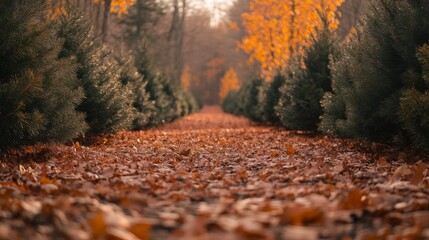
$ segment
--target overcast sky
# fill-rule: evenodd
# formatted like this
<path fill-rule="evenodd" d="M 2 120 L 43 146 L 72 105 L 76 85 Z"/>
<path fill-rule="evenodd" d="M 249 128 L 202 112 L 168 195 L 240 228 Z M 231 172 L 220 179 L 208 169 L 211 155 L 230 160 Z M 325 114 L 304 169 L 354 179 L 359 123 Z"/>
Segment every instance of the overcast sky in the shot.
<path fill-rule="evenodd" d="M 207 9 L 212 13 L 213 23 L 215 23 L 219 22 L 228 8 L 235 1 L 233 0 L 192 0 L 197 4 L 202 6 Z"/>

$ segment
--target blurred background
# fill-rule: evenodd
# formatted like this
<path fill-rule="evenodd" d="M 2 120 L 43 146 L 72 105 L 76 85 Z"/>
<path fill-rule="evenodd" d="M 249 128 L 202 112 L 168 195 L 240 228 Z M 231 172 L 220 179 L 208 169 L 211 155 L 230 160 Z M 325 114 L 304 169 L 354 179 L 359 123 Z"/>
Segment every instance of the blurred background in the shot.
<path fill-rule="evenodd" d="M 238 84 L 250 79 L 261 75 L 261 63 L 257 61 L 252 61 L 251 52 L 243 50 L 242 43 L 248 36 L 248 32 L 243 24 L 245 15 L 250 11 L 249 7 L 252 0 L 104 0 L 69 0 L 80 6 L 97 27 L 98 32 L 109 46 L 119 51 L 134 51 L 139 48 L 144 48 L 149 56 L 145 56 L 155 71 L 164 73 L 171 79 L 180 82 L 183 88 L 190 91 L 206 104 L 220 104 L 223 98 L 230 89 L 236 89 Z M 356 24 L 365 7 L 366 0 L 344 0 L 335 12 L 340 23 L 336 31 L 339 37 L 344 40 Z M 65 0 L 51 0 L 51 17 L 55 17 Z M 229 80 L 229 85 L 221 87 L 222 79 Z"/>

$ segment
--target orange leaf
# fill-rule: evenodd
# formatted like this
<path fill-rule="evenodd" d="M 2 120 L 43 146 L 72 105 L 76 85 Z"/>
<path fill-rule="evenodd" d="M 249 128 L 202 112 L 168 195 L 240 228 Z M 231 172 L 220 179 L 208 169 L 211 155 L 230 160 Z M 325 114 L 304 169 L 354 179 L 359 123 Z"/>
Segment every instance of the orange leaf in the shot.
<path fill-rule="evenodd" d="M 303 207 L 294 206 L 290 207 L 286 207 L 284 211 L 281 221 L 282 224 L 301 225 L 305 225 L 317 223 L 322 223 L 324 220 L 324 214 L 319 208 L 311 207 Z"/>
<path fill-rule="evenodd" d="M 91 219 L 90 218 L 89 225 L 91 226 L 92 232 L 92 237 L 95 239 L 103 237 L 106 233 L 106 230 L 107 228 L 103 213 L 99 212 Z"/>
<path fill-rule="evenodd" d="M 293 146 L 294 145 L 289 145 L 287 149 L 287 153 L 290 155 L 291 155 L 295 154 L 295 150 Z"/>
<path fill-rule="evenodd" d="M 360 189 L 352 189 L 354 190 L 349 191 L 345 197 L 339 202 L 338 207 L 341 209 L 350 210 L 355 209 L 359 209 L 364 207 L 365 205 L 365 196 Z"/>
<path fill-rule="evenodd" d="M 146 221 L 140 221 L 142 222 L 133 223 L 129 229 L 129 231 L 135 235 L 141 240 L 150 240 L 151 238 L 151 229 L 152 225 L 150 222 Z"/>

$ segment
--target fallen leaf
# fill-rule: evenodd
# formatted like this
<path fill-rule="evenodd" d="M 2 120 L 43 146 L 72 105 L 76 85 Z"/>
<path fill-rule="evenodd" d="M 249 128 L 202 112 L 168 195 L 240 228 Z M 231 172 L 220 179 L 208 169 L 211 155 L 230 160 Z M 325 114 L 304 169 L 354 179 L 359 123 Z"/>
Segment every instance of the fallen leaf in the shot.
<path fill-rule="evenodd" d="M 120 228 L 109 227 L 106 231 L 106 237 L 104 237 L 108 240 L 138 240 L 141 238 L 139 238 L 132 233 Z"/>
<path fill-rule="evenodd" d="M 347 210 L 360 209 L 364 207 L 365 206 L 366 198 L 365 194 L 359 189 L 352 189 L 342 198 L 338 204 L 338 208 L 340 209 Z"/>
<path fill-rule="evenodd" d="M 104 217 L 103 213 L 101 212 L 98 213 L 94 215 L 92 219 L 89 220 L 89 226 L 91 227 L 92 231 L 92 237 L 95 239 L 103 237 L 106 233 L 107 227 Z"/>
<path fill-rule="evenodd" d="M 283 231 L 283 239 L 296 240 L 315 240 L 319 239 L 318 232 L 316 229 L 308 227 L 294 226 L 289 226 L 291 227 L 286 227 Z"/>
<path fill-rule="evenodd" d="M 287 224 L 301 226 L 312 224 L 319 224 L 324 222 L 324 214 L 322 210 L 318 208 L 314 207 L 303 207 L 298 205 L 296 206 L 291 206 L 285 207 L 284 212 L 281 218 L 281 224 Z"/>
<path fill-rule="evenodd" d="M 148 221 L 141 220 L 131 224 L 129 231 L 132 233 L 141 240 L 150 240 L 151 238 L 151 234 L 152 222 Z"/>

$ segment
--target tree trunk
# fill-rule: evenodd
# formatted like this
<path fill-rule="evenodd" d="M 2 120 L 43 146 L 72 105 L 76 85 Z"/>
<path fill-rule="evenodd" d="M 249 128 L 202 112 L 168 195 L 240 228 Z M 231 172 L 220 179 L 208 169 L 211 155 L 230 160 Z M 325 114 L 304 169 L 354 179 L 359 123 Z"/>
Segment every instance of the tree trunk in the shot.
<path fill-rule="evenodd" d="M 292 59 L 295 52 L 294 46 L 293 42 L 294 43 L 295 25 L 296 11 L 296 7 L 295 0 L 291 0 L 291 12 L 290 27 L 291 31 L 290 29 L 289 44 L 289 52 L 290 58 L 288 59 Z"/>
<path fill-rule="evenodd" d="M 102 32 L 102 38 L 103 42 L 106 42 L 107 38 L 108 40 L 109 32 L 109 28 L 110 12 L 112 0 L 104 0 L 104 10 L 103 15 Z"/>
<path fill-rule="evenodd" d="M 174 67 L 173 72 L 173 77 L 175 81 L 179 82 L 182 74 L 184 64 L 183 53 L 184 38 L 185 24 L 187 8 L 187 0 L 181 0 L 180 4 L 178 0 L 174 0 L 173 4 L 173 8 L 172 19 L 168 36 L 168 40 L 171 42 L 172 46 L 173 63 Z"/>
<path fill-rule="evenodd" d="M 177 38 L 176 51 L 176 74 L 175 78 L 180 84 L 180 81 L 184 66 L 184 62 L 183 49 L 184 45 L 185 25 L 187 6 L 187 0 L 182 0 L 182 5 L 181 16 L 179 24 L 179 30 Z"/>

